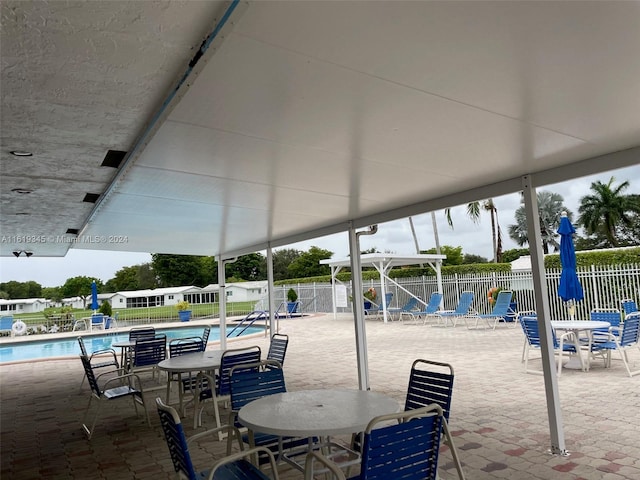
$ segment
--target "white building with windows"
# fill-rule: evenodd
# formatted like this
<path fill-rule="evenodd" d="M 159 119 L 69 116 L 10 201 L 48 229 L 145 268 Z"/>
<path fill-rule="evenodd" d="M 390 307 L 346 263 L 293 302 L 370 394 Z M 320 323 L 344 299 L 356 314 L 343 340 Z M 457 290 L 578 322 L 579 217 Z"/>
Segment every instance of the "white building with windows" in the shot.
<path fill-rule="evenodd" d="M 28 299 L 18 299 L 12 300 L 0 299 L 0 314 L 7 315 L 25 313 L 38 313 L 44 311 L 45 308 L 51 306 L 51 301 L 43 298 L 30 298 Z"/>
<path fill-rule="evenodd" d="M 197 293 L 201 291 L 200 287 L 190 286 L 183 287 L 171 287 L 131 291 L 123 291 L 111 294 L 110 297 L 103 299 L 110 302 L 112 307 L 116 309 L 166 306 L 172 306 L 186 299 L 185 297 L 191 294 Z M 108 294 L 102 294 L 103 297 Z"/>

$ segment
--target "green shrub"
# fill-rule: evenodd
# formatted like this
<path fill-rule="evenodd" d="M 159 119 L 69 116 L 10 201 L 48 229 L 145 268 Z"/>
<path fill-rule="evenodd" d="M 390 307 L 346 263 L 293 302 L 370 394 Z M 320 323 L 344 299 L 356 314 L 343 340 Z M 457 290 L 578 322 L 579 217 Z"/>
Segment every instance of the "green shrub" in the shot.
<path fill-rule="evenodd" d="M 103 301 L 98 311 L 104 315 L 104 316 L 109 317 L 112 315 L 112 308 L 110 302 L 106 301 Z"/>
<path fill-rule="evenodd" d="M 287 298 L 288 302 L 292 302 L 292 303 L 297 301 L 298 296 L 296 292 L 293 288 L 290 288 L 287 293 Z"/>

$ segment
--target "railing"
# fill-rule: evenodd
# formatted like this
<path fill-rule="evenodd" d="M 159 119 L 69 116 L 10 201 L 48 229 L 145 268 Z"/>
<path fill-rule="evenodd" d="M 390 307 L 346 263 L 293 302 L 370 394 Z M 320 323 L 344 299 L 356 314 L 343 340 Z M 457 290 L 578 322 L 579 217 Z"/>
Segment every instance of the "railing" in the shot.
<path fill-rule="evenodd" d="M 610 308 L 621 309 L 620 300 L 625 298 L 640 299 L 640 263 L 614 266 L 594 266 L 577 268 L 577 273 L 584 290 L 584 300 L 576 304 L 575 319 L 588 319 L 590 311 L 596 308 Z M 462 291 L 474 291 L 474 299 L 472 308 L 481 313 L 488 313 L 492 307 L 487 300 L 487 293 L 490 288 L 496 286 L 512 290 L 520 311 L 536 309 L 533 287 L 533 277 L 530 271 L 522 272 L 498 272 L 461 275 L 446 275 L 442 277 L 444 307 L 451 310 L 455 307 Z M 332 312 L 332 299 L 331 284 L 327 282 L 307 284 L 303 283 L 276 286 L 275 294 L 276 298 L 285 298 L 289 288 L 294 288 L 305 307 L 308 303 L 315 308 L 305 308 L 305 311 Z M 435 276 L 423 276 L 407 278 L 394 278 L 399 286 L 387 283 L 387 290 L 394 293 L 393 306 L 403 305 L 411 295 L 427 300 L 433 291 L 437 291 L 437 281 Z M 561 269 L 547 269 L 545 277 L 552 318 L 568 318 L 568 308 L 557 294 Z M 380 280 L 364 280 L 363 290 L 373 287 L 380 291 Z M 352 307 L 337 309 L 342 312 L 352 312 Z"/>
<path fill-rule="evenodd" d="M 227 338 L 235 336 L 240 336 L 257 321 L 261 320 L 265 320 L 265 332 L 268 318 L 268 315 L 266 311 L 253 311 L 240 321 L 231 331 L 226 334 Z M 241 330 L 235 335 L 233 335 L 239 328 Z"/>

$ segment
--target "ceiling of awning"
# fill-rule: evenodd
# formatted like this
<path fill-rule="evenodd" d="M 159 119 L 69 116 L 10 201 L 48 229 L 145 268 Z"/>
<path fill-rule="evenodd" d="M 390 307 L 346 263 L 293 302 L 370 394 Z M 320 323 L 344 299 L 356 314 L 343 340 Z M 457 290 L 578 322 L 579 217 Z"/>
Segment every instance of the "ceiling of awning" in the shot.
<path fill-rule="evenodd" d="M 640 2 L 441 2 L 363 1 L 247 2 L 6 2 L 2 3 L 2 140 L 0 190 L 1 256 L 25 249 L 25 237 L 33 238 L 27 249 L 39 256 L 62 256 L 71 248 L 231 256 L 289 243 L 519 190 L 525 175 L 538 185 L 640 163 Z M 107 153 L 122 162 L 101 167 Z M 10 151 L 32 151 L 32 157 L 15 157 Z"/>

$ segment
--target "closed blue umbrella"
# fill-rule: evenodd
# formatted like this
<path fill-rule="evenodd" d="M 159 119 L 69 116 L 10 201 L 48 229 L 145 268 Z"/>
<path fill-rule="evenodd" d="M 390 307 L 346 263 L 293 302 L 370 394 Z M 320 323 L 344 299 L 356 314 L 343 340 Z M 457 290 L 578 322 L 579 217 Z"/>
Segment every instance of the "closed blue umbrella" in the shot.
<path fill-rule="evenodd" d="M 569 311 L 573 311 L 572 307 L 574 303 L 583 299 L 584 297 L 583 289 L 577 276 L 576 269 L 576 258 L 573 240 L 573 236 L 575 229 L 568 218 L 565 211 L 561 217 L 560 225 L 558 231 L 561 237 L 560 248 L 560 258 L 562 266 L 562 270 L 558 290 L 558 294 L 564 302 L 571 302 Z M 570 316 L 573 317 L 573 312 Z"/>
<path fill-rule="evenodd" d="M 91 290 L 92 300 L 91 309 L 95 311 L 96 310 L 98 309 L 98 299 L 97 286 L 95 281 L 93 281 L 91 286 Z"/>

